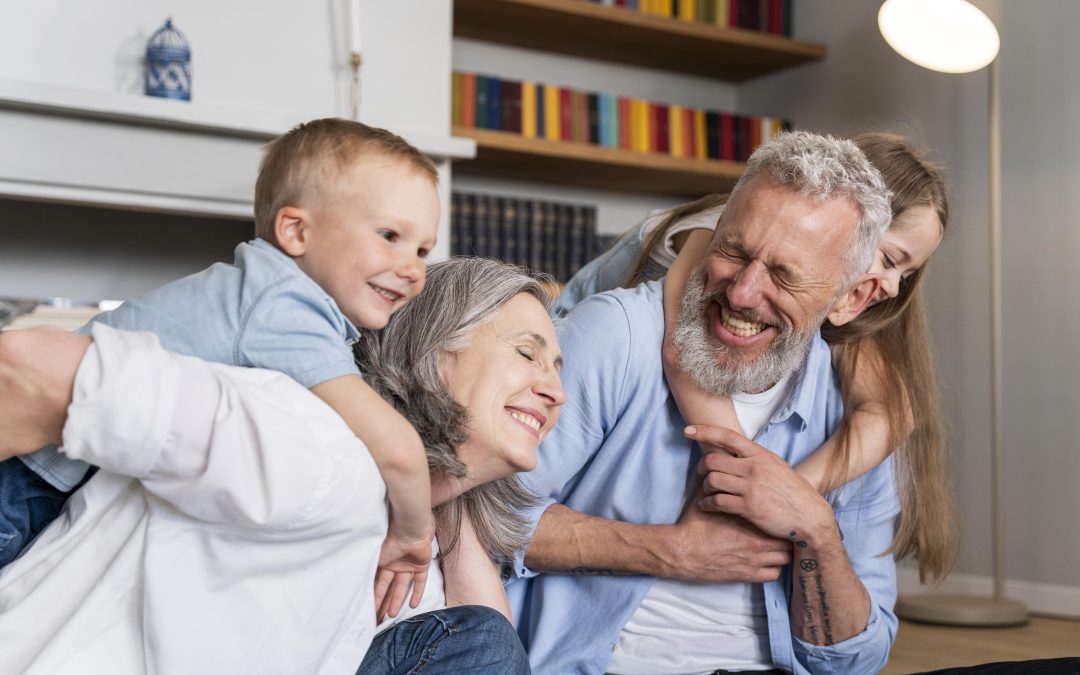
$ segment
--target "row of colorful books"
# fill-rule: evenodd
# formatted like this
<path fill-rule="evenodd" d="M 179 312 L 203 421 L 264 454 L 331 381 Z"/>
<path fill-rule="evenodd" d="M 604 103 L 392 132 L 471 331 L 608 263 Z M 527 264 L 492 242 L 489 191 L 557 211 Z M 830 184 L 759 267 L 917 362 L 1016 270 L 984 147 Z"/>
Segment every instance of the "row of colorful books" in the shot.
<path fill-rule="evenodd" d="M 639 152 L 669 154 L 675 157 L 745 161 L 754 149 L 791 125 L 780 118 L 754 117 L 579 90 L 555 85 L 455 71 L 452 75 L 452 123 L 457 126 L 504 131 L 547 140 L 572 141 Z"/>
<path fill-rule="evenodd" d="M 616 6 L 639 11 L 643 13 L 689 21 L 707 23 L 723 27 L 735 27 L 761 31 L 788 36 L 792 36 L 792 0 L 588 0 L 595 4 Z"/>
<path fill-rule="evenodd" d="M 451 254 L 496 258 L 551 275 L 561 282 L 565 282 L 585 264 L 601 252 L 610 242 L 610 238 L 599 236 L 596 231 L 596 207 L 591 205 L 558 202 L 454 191 L 451 200 Z"/>

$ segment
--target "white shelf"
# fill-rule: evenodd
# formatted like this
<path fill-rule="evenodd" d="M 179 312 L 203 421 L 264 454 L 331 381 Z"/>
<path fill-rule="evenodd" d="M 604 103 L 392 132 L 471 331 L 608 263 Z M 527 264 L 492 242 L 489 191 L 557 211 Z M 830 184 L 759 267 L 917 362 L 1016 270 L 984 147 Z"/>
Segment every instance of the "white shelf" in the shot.
<path fill-rule="evenodd" d="M 268 140 L 281 134 L 303 121 L 263 110 L 215 106 L 150 97 L 80 89 L 34 82 L 0 79 L 0 109 L 31 111 L 94 120 L 123 122 L 155 127 L 262 140 Z M 470 139 L 417 133 L 394 129 L 402 136 L 425 153 L 436 159 L 473 158 L 476 152 L 476 143 Z"/>

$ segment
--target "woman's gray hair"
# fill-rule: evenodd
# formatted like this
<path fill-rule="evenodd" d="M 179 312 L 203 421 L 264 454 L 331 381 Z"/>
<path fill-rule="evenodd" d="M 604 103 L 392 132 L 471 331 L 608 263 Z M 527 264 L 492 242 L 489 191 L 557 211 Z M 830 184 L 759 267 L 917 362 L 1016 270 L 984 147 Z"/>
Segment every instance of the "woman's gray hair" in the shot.
<path fill-rule="evenodd" d="M 844 195 L 854 201 L 860 212 L 860 219 L 854 239 L 845 254 L 845 276 L 838 293 L 843 292 L 870 268 L 881 237 L 888 228 L 891 220 L 890 194 L 879 172 L 852 141 L 803 131 L 783 133 L 773 140 L 760 146 L 750 157 L 745 171 L 732 191 L 729 203 L 735 200 L 742 187 L 761 174 L 777 184 L 797 191 L 802 194 L 824 200 L 836 194 Z"/>
<path fill-rule="evenodd" d="M 357 363 L 366 381 L 411 422 L 425 444 L 430 470 L 454 477 L 463 477 L 468 469 L 458 456 L 458 449 L 468 440 L 469 412 L 452 398 L 439 367 L 445 354 L 459 352 L 467 348 L 476 330 L 491 320 L 506 303 L 522 292 L 534 296 L 551 314 L 553 302 L 542 281 L 510 264 L 484 258 L 455 258 L 428 266 L 425 290 L 395 313 L 382 331 L 363 330 L 353 349 Z M 464 508 L 472 520 L 479 539 L 494 560 L 507 561 L 528 544 L 528 529 L 518 513 L 536 500 L 513 475 L 478 486 L 434 510 L 442 532 L 453 532 L 452 538 L 440 542 L 444 555 L 455 546 Z"/>

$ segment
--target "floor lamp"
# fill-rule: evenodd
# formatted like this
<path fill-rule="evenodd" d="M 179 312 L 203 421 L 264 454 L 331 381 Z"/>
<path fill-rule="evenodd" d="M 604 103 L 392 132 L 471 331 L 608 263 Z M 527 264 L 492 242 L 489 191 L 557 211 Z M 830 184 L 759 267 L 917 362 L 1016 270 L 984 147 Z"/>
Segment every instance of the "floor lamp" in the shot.
<path fill-rule="evenodd" d="M 993 22 L 982 12 L 965 0 L 886 0 L 879 11 L 878 25 L 887 43 L 902 56 L 922 67 L 944 73 L 967 73 L 989 66 L 989 160 L 991 375 L 991 492 L 993 596 L 989 598 L 951 594 L 900 596 L 895 612 L 902 618 L 930 623 L 973 626 L 1007 626 L 1028 623 L 1027 609 L 1024 604 L 1004 598 L 1005 560 L 1002 453 L 1003 428 L 1000 228 L 1001 230 L 999 83 L 998 62 L 999 37 Z"/>

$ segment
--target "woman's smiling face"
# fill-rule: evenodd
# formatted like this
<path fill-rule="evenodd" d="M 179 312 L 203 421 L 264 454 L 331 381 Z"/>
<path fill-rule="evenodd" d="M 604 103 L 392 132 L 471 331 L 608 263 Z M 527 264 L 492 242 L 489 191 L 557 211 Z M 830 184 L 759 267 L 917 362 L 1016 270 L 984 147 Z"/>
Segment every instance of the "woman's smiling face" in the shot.
<path fill-rule="evenodd" d="M 552 323 L 542 304 L 531 295 L 523 293 L 511 299 L 495 314 L 494 318 L 474 331 L 468 347 L 461 352 L 446 354 L 441 371 L 451 394 L 469 413 L 469 438 L 459 449 L 459 456 L 468 467 L 470 477 L 483 482 L 534 468 L 538 444 L 555 424 L 565 396 L 560 377 L 562 360 Z"/>

